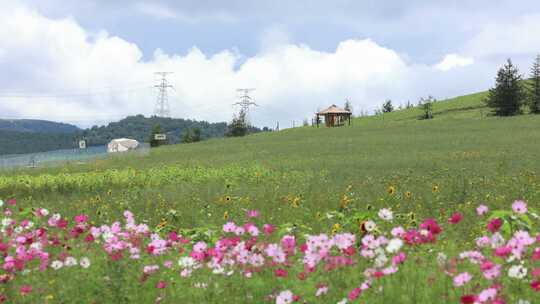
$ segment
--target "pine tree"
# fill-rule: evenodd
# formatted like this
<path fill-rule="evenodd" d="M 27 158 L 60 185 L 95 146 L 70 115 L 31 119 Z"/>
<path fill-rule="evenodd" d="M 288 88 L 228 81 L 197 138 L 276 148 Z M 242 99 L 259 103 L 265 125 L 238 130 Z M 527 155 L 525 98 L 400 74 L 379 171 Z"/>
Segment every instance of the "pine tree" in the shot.
<path fill-rule="evenodd" d="M 529 105 L 531 113 L 540 114 L 540 54 L 538 54 L 531 70 L 531 84 L 529 94 Z"/>
<path fill-rule="evenodd" d="M 382 112 L 385 113 L 393 112 L 394 110 L 394 108 L 391 100 L 386 100 L 382 107 Z"/>
<path fill-rule="evenodd" d="M 230 137 L 234 137 L 245 136 L 248 132 L 249 128 L 247 120 L 247 116 L 245 112 L 241 110 L 239 114 L 238 115 L 234 115 L 232 122 L 228 125 L 228 129 L 226 135 L 226 136 Z"/>
<path fill-rule="evenodd" d="M 500 69 L 497 74 L 495 87 L 489 90 L 489 94 L 486 102 L 489 107 L 493 108 L 496 115 L 501 116 L 509 116 L 519 114 L 525 98 L 525 93 L 522 84 L 522 78 L 517 67 L 513 65 L 512 61 L 508 59 L 507 63 Z"/>

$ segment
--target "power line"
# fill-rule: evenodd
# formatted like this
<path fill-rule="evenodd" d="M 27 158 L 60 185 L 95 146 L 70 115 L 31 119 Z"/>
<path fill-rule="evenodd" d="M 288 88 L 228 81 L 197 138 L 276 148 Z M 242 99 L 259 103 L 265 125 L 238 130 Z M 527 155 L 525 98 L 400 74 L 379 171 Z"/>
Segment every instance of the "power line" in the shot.
<path fill-rule="evenodd" d="M 169 84 L 167 79 L 167 75 L 174 73 L 172 72 L 156 72 L 155 75 L 161 76 L 159 84 L 155 85 L 156 88 L 158 88 L 158 94 L 154 114 L 159 117 L 170 117 L 170 107 L 168 101 L 168 89 L 174 87 Z"/>

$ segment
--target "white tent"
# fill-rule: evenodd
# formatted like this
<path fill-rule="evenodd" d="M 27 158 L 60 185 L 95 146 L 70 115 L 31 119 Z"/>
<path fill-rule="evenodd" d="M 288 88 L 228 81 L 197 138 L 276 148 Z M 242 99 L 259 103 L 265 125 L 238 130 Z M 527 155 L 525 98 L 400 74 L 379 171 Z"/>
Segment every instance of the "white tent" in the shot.
<path fill-rule="evenodd" d="M 108 144 L 107 148 L 107 152 L 111 153 L 120 152 L 124 152 L 135 149 L 139 146 L 139 142 L 136 140 L 125 138 L 120 138 L 118 139 L 114 139 Z"/>

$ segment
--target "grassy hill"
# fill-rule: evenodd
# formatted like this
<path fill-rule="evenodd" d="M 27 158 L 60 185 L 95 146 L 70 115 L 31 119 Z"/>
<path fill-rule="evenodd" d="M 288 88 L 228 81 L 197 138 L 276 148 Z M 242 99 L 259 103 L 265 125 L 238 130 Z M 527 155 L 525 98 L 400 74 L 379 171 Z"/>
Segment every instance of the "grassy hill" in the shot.
<path fill-rule="evenodd" d="M 70 218 L 78 214 L 88 214 L 96 226 L 122 219 L 124 210 L 130 210 L 152 228 L 162 232 L 177 231 L 197 241 L 214 242 L 225 221 L 242 221 L 247 210 L 259 210 L 261 215 L 253 222 L 274 224 L 279 234 L 293 234 L 301 243 L 306 234 L 353 232 L 361 236 L 360 224 L 369 219 L 377 222 L 383 233 L 391 227 L 379 220 L 374 210 L 389 208 L 395 213 L 394 224 L 413 230 L 423 218 L 435 218 L 443 227 L 445 234 L 438 243 L 424 247 L 414 247 L 406 254 L 415 255 L 396 275 L 372 283 L 380 289 L 362 294 L 361 299 L 370 303 L 458 303 L 465 290 L 452 287 L 452 277 L 437 265 L 436 255 L 443 252 L 450 257 L 475 247 L 475 238 L 485 233 L 486 219 L 476 217 L 475 207 L 484 202 L 491 210 L 508 209 L 514 199 L 522 199 L 528 202 L 530 210 L 540 210 L 540 168 L 539 164 L 540 138 L 540 116 L 528 115 L 504 118 L 490 116 L 482 101 L 486 93 L 479 93 L 438 102 L 434 106 L 435 119 L 418 120 L 421 110 L 414 108 L 376 116 L 355 118 L 351 127 L 331 128 L 302 127 L 270 133 L 260 133 L 241 138 L 217 138 L 195 144 L 173 145 L 153 149 L 148 156 L 126 156 L 100 160 L 87 165 L 70 165 L 54 168 L 0 172 L 0 197 L 16 197 L 21 207 L 46 207 Z M 337 275 L 319 270 L 303 282 L 297 280 L 304 267 L 288 266 L 289 278 L 276 278 L 273 270 L 264 270 L 258 279 L 216 278 L 210 274 L 200 274 L 192 279 L 176 279 L 179 274 L 163 272 L 161 278 L 179 286 L 163 293 L 166 302 L 244 303 L 250 297 L 261 303 L 270 293 L 289 288 L 311 302 L 337 302 L 362 281 L 363 268 L 367 262 L 361 260 L 355 269 L 344 270 Z M 140 262 L 129 262 L 132 268 L 114 273 L 123 285 L 119 287 L 100 280 L 107 274 L 108 262 L 99 262 L 99 268 L 84 278 L 102 291 L 99 301 L 118 301 L 118 294 L 127 302 L 153 302 L 157 295 L 153 288 L 159 278 L 150 277 L 148 285 L 139 285 L 140 269 L 157 260 L 146 256 Z M 520 298 L 534 300 L 533 290 L 511 282 L 500 291 L 511 304 Z M 67 284 L 58 289 L 65 294 L 76 294 L 88 302 L 96 299 L 94 289 L 84 289 Z M 322 282 L 334 287 L 326 299 L 314 298 L 315 287 Z M 465 217 L 459 225 L 448 225 L 448 216 L 458 211 Z M 193 283 L 202 281 L 214 285 L 213 291 L 192 290 Z M 470 271 L 478 279 L 483 277 L 472 265 L 461 265 L 459 271 Z M 540 224 L 535 218 L 527 229 L 538 231 Z M 42 273 L 36 280 L 47 282 L 49 277 Z M 68 274 L 59 273 L 57 279 L 68 279 Z M 429 280 L 431 288 L 424 288 Z"/>

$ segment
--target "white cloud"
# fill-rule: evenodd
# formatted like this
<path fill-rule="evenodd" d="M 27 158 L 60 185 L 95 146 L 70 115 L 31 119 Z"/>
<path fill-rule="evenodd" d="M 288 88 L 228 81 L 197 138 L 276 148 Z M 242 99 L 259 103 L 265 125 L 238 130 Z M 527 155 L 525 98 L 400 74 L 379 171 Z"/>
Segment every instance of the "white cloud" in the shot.
<path fill-rule="evenodd" d="M 218 11 L 195 13 L 187 13 L 179 8 L 165 4 L 166 3 L 142 1 L 134 4 L 133 9 L 138 13 L 158 19 L 169 19 L 190 24 L 194 24 L 209 20 L 224 23 L 228 23 L 236 21 L 236 19 L 226 12 L 222 11 Z"/>
<path fill-rule="evenodd" d="M 234 110 L 231 105 L 235 102 L 237 87 L 256 87 L 253 95 L 260 107 L 253 110 L 252 117 L 254 124 L 273 126 L 279 119 L 282 127 L 311 116 L 318 108 L 334 104 L 343 104 L 346 97 L 351 100 L 356 110 L 372 110 L 389 97 L 397 103 L 429 94 L 448 96 L 462 90 L 477 88 L 479 82 L 475 80 L 455 88 L 448 81 L 455 79 L 465 82 L 469 78 L 464 74 L 457 78 L 455 73 L 444 73 L 433 67 L 408 63 L 396 52 L 369 40 L 347 40 L 340 43 L 334 51 L 327 52 L 315 50 L 306 45 L 298 45 L 285 42 L 246 59 L 233 51 L 225 50 L 210 56 L 194 47 L 184 55 L 168 54 L 156 49 L 151 59 L 145 61 L 138 46 L 104 31 L 93 33 L 86 31 L 72 19 L 51 19 L 31 10 L 19 8 L 8 12 L 0 12 L 0 47 L 3 51 L 5 60 L 0 62 L 2 91 L 44 92 L 63 95 L 58 97 L 26 98 L 0 98 L 0 112 L 19 117 L 32 117 L 73 122 L 86 126 L 95 122 L 116 120 L 128 114 L 152 114 L 155 102 L 155 92 L 151 88 L 155 81 L 154 71 L 173 71 L 170 80 L 177 92 L 170 97 L 172 116 L 217 121 L 229 120 Z M 66 96 L 66 92 L 91 92 L 88 96 Z"/>
<path fill-rule="evenodd" d="M 474 59 L 473 58 L 465 57 L 455 54 L 447 54 L 441 62 L 434 66 L 436 68 L 442 71 L 447 71 L 452 69 L 466 66 L 470 65 L 474 63 Z"/>
<path fill-rule="evenodd" d="M 482 28 L 470 41 L 465 48 L 469 53 L 481 56 L 502 55 L 507 57 L 514 55 L 528 55 L 540 52 L 540 14 L 531 14 L 519 17 L 513 17 L 507 20 L 501 20 L 495 23 L 487 23 Z"/>
<path fill-rule="evenodd" d="M 161 4 L 157 2 L 138 2 L 135 4 L 135 8 L 138 12 L 160 19 L 174 19 L 178 17 L 177 13 L 173 10 L 165 5 Z"/>

